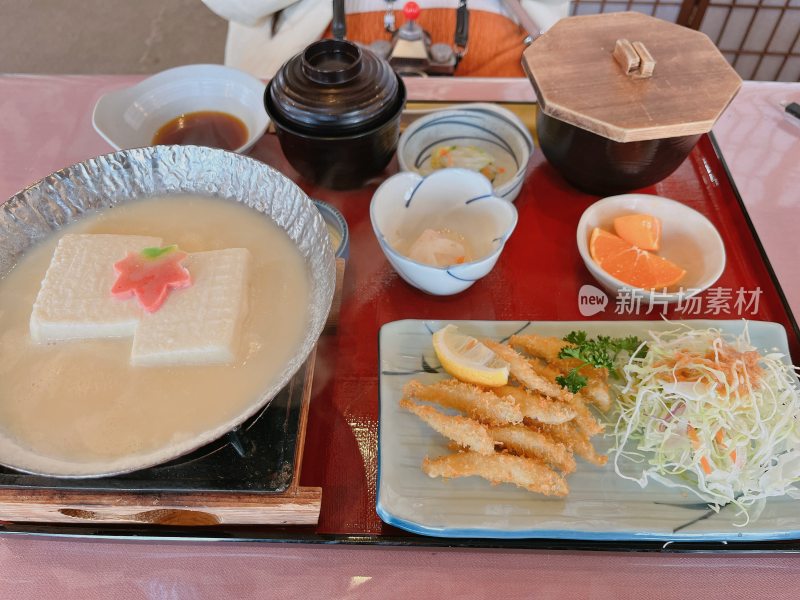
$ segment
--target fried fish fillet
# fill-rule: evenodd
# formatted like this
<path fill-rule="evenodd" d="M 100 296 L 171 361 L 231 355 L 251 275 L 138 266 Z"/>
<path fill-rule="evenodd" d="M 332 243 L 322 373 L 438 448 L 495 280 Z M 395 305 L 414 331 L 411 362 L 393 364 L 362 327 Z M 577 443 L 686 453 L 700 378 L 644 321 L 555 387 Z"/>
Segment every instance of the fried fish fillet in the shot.
<path fill-rule="evenodd" d="M 523 417 L 539 421 L 543 423 L 555 424 L 562 423 L 572 420 L 576 414 L 574 409 L 566 403 L 546 397 L 538 393 L 533 393 L 521 387 L 503 386 L 494 390 L 497 395 L 503 397 L 512 397 L 517 403 L 522 413 Z"/>
<path fill-rule="evenodd" d="M 509 346 L 488 340 L 481 341 L 498 356 L 509 364 L 510 374 L 529 389 L 566 402 L 571 402 L 573 395 L 553 381 L 549 381 L 535 372 L 525 357 Z"/>
<path fill-rule="evenodd" d="M 603 412 L 609 411 L 611 407 L 611 397 L 609 391 L 609 387 L 607 382 L 603 382 L 595 379 L 590 379 L 584 391 L 584 395 L 592 402 Z"/>
<path fill-rule="evenodd" d="M 559 385 L 538 374 L 525 357 L 521 355 L 512 348 L 489 340 L 483 342 L 502 359 L 509 363 L 511 375 L 529 389 L 536 391 L 569 404 L 575 411 L 576 415 L 574 419 L 583 430 L 590 436 L 595 435 L 602 432 L 604 428 L 591 414 L 581 399 Z"/>
<path fill-rule="evenodd" d="M 468 448 L 480 454 L 493 454 L 495 450 L 495 443 L 486 426 L 469 418 L 457 415 L 448 415 L 440 412 L 430 406 L 417 404 L 403 397 L 400 402 L 400 406 L 416 415 L 436 431 L 464 448 Z"/>
<path fill-rule="evenodd" d="M 408 398 L 420 401 L 430 402 L 460 411 L 476 419 L 492 425 L 517 424 L 522 422 L 523 416 L 519 406 L 513 398 L 499 396 L 490 391 L 486 391 L 474 385 L 452 379 L 438 382 L 427 386 L 415 380 L 408 382 L 403 389 L 404 395 Z"/>
<path fill-rule="evenodd" d="M 576 394 L 582 399 L 594 403 L 598 408 L 604 412 L 610 409 L 611 401 L 607 379 L 591 375 L 592 372 L 605 372 L 605 369 L 596 369 L 588 365 L 583 366 L 578 372 L 588 378 L 587 385 Z M 551 363 L 544 362 L 543 359 L 533 358 L 528 361 L 535 372 L 550 381 L 555 382 L 557 377 L 569 373 L 569 370 L 564 367 L 559 368 L 559 364 L 567 362 L 562 360 Z"/>
<path fill-rule="evenodd" d="M 563 340 L 559 338 L 550 336 L 543 336 L 532 334 L 521 334 L 510 336 L 509 342 L 512 346 L 520 348 L 528 354 L 532 356 L 540 358 L 550 363 L 559 360 L 558 354 L 567 343 Z"/>
<path fill-rule="evenodd" d="M 542 359 L 563 373 L 567 372 L 576 367 L 580 367 L 579 373 L 594 381 L 607 382 L 608 372 L 605 368 L 598 368 L 591 365 L 581 365 L 580 360 L 569 358 L 563 359 L 558 356 L 560 351 L 570 343 L 555 337 L 547 337 L 530 334 L 510 336 L 509 342 L 512 346 L 520 348 L 529 355 Z"/>
<path fill-rule="evenodd" d="M 570 406 L 575 410 L 576 415 L 572 422 L 589 437 L 602 433 L 605 429 L 604 425 L 595 418 L 582 400 L 573 394 L 569 402 Z"/>
<path fill-rule="evenodd" d="M 604 428 L 594 417 L 586 407 L 585 403 L 593 401 L 584 393 L 585 388 L 578 393 L 568 396 L 566 402 L 572 407 L 575 412 L 575 422 L 585 431 L 587 435 L 592 436 L 602 432 Z M 555 383 L 555 378 L 561 374 L 558 370 L 551 366 L 543 363 L 536 359 L 528 361 L 532 369 L 540 376 Z"/>
<path fill-rule="evenodd" d="M 532 428 L 528 428 L 523 425 L 510 425 L 489 428 L 489 433 L 494 440 L 501 443 L 504 448 L 515 454 L 528 457 L 541 459 L 546 463 L 566 474 L 574 471 L 576 467 L 575 460 L 571 452 L 563 443 L 555 441 L 550 437 Z"/>
<path fill-rule="evenodd" d="M 581 365 L 580 361 L 573 358 L 559 358 L 558 354 L 568 343 L 555 337 L 546 337 L 538 335 L 512 335 L 509 341 L 511 345 L 521 349 L 532 356 L 546 361 L 548 366 L 558 371 L 559 375 L 565 375 L 578 366 L 578 372 L 589 380 L 583 393 L 604 412 L 611 408 L 611 397 L 608 391 L 608 370 L 590 365 Z"/>
<path fill-rule="evenodd" d="M 578 429 L 576 425 L 571 423 L 566 423 L 553 425 L 547 424 L 532 423 L 529 425 L 541 433 L 564 445 L 577 455 L 589 462 L 598 466 L 602 466 L 606 464 L 608 459 L 607 455 L 598 454 L 590 440 L 583 432 Z"/>
<path fill-rule="evenodd" d="M 557 383 L 556 378 L 562 375 L 562 371 L 538 358 L 533 358 L 528 361 L 529 364 L 537 374 L 552 382 Z M 588 384 L 575 395 L 583 401 L 587 401 L 592 402 L 593 400 L 586 392 L 588 388 Z"/>
<path fill-rule="evenodd" d="M 469 452 L 462 452 L 431 459 L 426 457 L 422 465 L 423 472 L 432 477 L 454 478 L 458 477 L 479 476 L 494 484 L 511 483 L 527 490 L 552 496 L 567 496 L 569 489 L 564 478 L 537 459 L 523 457 L 500 453 L 485 455 Z"/>

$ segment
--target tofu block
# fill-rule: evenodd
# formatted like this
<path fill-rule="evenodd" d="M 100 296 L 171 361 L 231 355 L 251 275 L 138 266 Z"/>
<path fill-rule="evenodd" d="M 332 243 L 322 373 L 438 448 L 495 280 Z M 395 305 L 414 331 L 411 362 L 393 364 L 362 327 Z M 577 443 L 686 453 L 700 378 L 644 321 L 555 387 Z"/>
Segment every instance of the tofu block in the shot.
<path fill-rule="evenodd" d="M 137 366 L 205 365 L 228 364 L 234 361 L 238 352 L 241 325 L 247 311 L 247 296 L 251 256 L 247 249 L 233 248 L 189 254 L 184 264 L 192 275 L 192 284 L 188 288 L 172 291 L 167 300 L 156 312 L 144 314 L 134 335 L 130 364 Z"/>
<path fill-rule="evenodd" d="M 129 251 L 136 252 L 147 247 L 161 246 L 162 238 L 147 236 L 102 234 L 65 234 L 59 241 L 33 306 L 30 322 L 31 338 L 38 343 L 67 340 L 133 336 L 143 312 L 135 300 L 121 300 L 113 297 L 110 291 L 116 279 L 114 263 L 124 258 Z"/>

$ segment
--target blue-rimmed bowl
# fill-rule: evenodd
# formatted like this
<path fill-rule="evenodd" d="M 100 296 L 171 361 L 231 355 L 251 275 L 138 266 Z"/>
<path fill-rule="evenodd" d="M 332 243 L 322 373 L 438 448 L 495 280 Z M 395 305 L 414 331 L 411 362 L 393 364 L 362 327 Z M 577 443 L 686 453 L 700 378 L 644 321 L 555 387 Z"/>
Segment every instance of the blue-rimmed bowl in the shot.
<path fill-rule="evenodd" d="M 424 175 L 432 171 L 430 163 L 432 150 L 445 145 L 476 146 L 494 157 L 496 166 L 500 171 L 492 183 L 495 195 L 507 201 L 513 201 L 518 195 L 523 184 L 528 163 L 534 147 L 532 138 L 527 128 L 518 117 L 508 110 L 492 103 L 473 103 L 456 108 L 437 111 L 415 120 L 400 136 L 397 153 L 400 170 L 414 172 Z"/>
<path fill-rule="evenodd" d="M 376 191 L 370 204 L 370 217 L 375 234 L 386 257 L 401 277 L 412 286 L 433 295 L 451 295 L 465 290 L 492 270 L 517 223 L 517 211 L 513 204 L 495 196 L 490 182 L 484 176 L 469 170 L 452 168 L 437 171 L 425 177 L 409 172 L 401 172 L 389 178 Z M 411 245 L 426 229 L 448 230 L 463 236 L 471 250 L 472 261 L 439 267 L 412 260 L 406 254 Z"/>
<path fill-rule="evenodd" d="M 349 231 L 347 223 L 344 217 L 340 211 L 328 203 L 318 200 L 314 200 L 315 205 L 325 221 L 334 250 L 335 258 L 349 259 Z"/>

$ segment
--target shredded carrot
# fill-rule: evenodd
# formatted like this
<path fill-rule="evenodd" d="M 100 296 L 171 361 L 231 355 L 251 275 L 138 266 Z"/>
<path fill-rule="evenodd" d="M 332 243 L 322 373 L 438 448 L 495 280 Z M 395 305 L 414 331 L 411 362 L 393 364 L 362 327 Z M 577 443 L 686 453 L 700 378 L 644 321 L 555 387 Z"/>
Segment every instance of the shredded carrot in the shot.
<path fill-rule="evenodd" d="M 705 368 L 722 371 L 726 384 L 735 386 L 749 377 L 751 385 L 756 388 L 763 374 L 763 370 L 759 364 L 760 356 L 757 351 L 739 351 L 728 344 L 722 344 L 715 350 L 710 350 L 702 354 L 698 352 L 687 350 L 678 350 L 672 358 L 656 362 L 654 366 L 669 366 L 673 372 L 659 376 L 665 380 L 671 380 L 696 382 L 709 374 L 702 369 Z"/>
<path fill-rule="evenodd" d="M 724 441 L 723 433 L 723 429 L 721 428 L 719 429 L 718 429 L 715 435 L 715 439 L 718 445 L 724 448 L 726 447 L 726 445 Z"/>
<path fill-rule="evenodd" d="M 698 450 L 700 446 L 700 441 L 696 430 L 692 425 L 687 425 L 687 433 L 692 443 L 693 449 Z M 701 467 L 706 474 L 710 474 L 712 471 L 711 465 L 706 456 L 702 456 L 700 460 Z"/>
<path fill-rule="evenodd" d="M 687 425 L 687 433 L 695 449 L 699 446 L 700 442 L 699 438 L 696 431 L 694 427 L 690 425 Z"/>

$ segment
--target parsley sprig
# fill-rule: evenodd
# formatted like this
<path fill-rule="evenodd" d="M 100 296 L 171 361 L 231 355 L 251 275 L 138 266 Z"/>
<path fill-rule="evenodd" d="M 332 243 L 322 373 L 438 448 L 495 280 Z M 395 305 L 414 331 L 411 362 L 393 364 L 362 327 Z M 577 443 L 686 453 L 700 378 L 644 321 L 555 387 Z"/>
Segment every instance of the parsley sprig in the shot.
<path fill-rule="evenodd" d="M 588 365 L 598 368 L 605 368 L 611 373 L 615 375 L 614 363 L 618 355 L 623 351 L 633 356 L 642 345 L 642 341 L 636 336 L 630 336 L 622 338 L 613 338 L 609 336 L 598 336 L 594 339 L 589 339 L 585 331 L 579 330 L 571 332 L 562 339 L 572 345 L 564 346 L 558 354 L 559 358 L 565 359 L 570 358 L 580 360 L 581 364 L 573 368 L 565 375 L 558 376 L 555 382 L 575 394 L 588 384 L 588 378 L 579 373 L 580 369 Z"/>

